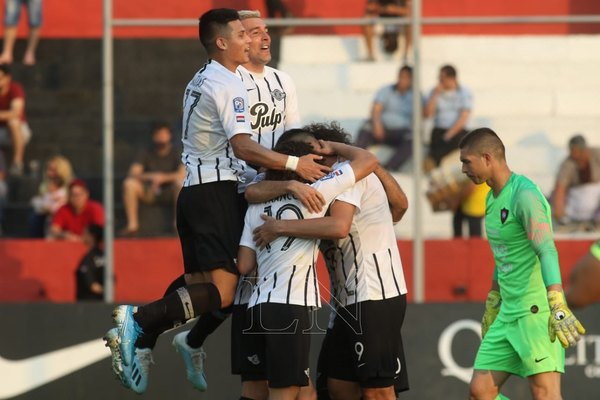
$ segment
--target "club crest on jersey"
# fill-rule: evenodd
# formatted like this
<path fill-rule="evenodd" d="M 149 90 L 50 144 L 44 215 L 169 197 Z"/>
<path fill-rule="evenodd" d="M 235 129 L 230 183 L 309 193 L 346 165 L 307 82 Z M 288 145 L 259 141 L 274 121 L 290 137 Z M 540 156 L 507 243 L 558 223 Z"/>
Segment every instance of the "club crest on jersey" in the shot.
<path fill-rule="evenodd" d="M 509 210 L 505 208 L 502 208 L 500 212 L 500 217 L 502 224 L 504 224 L 508 218 Z"/>
<path fill-rule="evenodd" d="M 343 174 L 342 170 L 338 169 L 331 172 L 325 176 L 320 179 L 322 181 L 328 180 L 334 178 L 335 176 L 339 176 Z"/>
<path fill-rule="evenodd" d="M 286 93 L 280 90 L 280 89 L 276 89 L 270 92 L 273 97 L 274 98 L 279 101 L 283 100 L 286 96 Z"/>
<path fill-rule="evenodd" d="M 233 102 L 234 112 L 239 113 L 244 112 L 245 107 L 244 106 L 244 99 L 240 97 L 237 97 L 233 99 Z"/>

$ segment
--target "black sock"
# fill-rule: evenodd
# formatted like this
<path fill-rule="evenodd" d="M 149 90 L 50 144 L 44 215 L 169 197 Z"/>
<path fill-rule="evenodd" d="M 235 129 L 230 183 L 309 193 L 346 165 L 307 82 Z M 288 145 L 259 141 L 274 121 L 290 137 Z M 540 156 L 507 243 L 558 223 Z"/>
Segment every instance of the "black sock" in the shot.
<path fill-rule="evenodd" d="M 160 329 L 164 326 L 171 326 L 176 322 L 185 322 L 204 313 L 218 310 L 221 306 L 221 299 L 220 294 L 216 286 L 211 283 L 199 283 L 180 288 L 161 299 L 144 306 L 139 307 L 134 317 L 141 329 L 145 332 L 149 332 Z"/>
<path fill-rule="evenodd" d="M 187 344 L 193 348 L 198 348 L 202 346 L 207 337 L 211 334 L 228 318 L 232 311 L 233 305 L 219 310 L 202 314 L 201 316 L 187 336 Z"/>
<path fill-rule="evenodd" d="M 136 348 L 146 348 L 153 349 L 159 336 L 166 331 L 173 328 L 182 323 L 177 321 L 175 323 L 165 324 L 154 330 L 148 332 L 144 332 L 136 341 Z M 164 294 L 163 298 L 170 294 L 174 292 L 178 289 L 186 286 L 185 277 L 186 276 L 182 275 L 177 278 L 169 285 Z"/>

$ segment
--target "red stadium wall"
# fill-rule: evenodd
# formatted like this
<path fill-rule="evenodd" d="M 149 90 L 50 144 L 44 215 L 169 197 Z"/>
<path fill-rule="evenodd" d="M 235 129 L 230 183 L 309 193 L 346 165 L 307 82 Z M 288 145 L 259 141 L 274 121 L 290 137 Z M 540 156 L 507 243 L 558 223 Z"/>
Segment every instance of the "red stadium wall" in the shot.
<path fill-rule="evenodd" d="M 75 297 L 74 272 L 78 262 L 85 252 L 84 246 L 76 243 L 50 242 L 39 240 L 1 240 L 0 245 L 0 301 L 36 301 L 73 302 Z M 483 301 L 490 286 L 493 264 L 492 257 L 486 240 L 445 240 L 427 241 L 425 245 L 426 263 L 425 267 L 426 285 L 426 298 L 428 302 Z M 178 239 L 138 239 L 134 240 L 120 239 L 115 242 L 116 302 L 148 301 L 160 297 L 168 284 L 182 272 L 181 254 Z M 568 283 L 568 276 L 574 264 L 589 248 L 591 241 L 558 241 L 557 245 L 559 252 L 564 284 Z M 412 246 L 411 241 L 398 241 L 404 267 L 405 275 L 409 290 L 409 300 L 413 295 Z M 329 298 L 325 289 L 329 287 L 326 269 L 321 260 L 318 271 L 325 300 Z"/>
<path fill-rule="evenodd" d="M 506 16 L 600 14 L 600 2 L 593 0 L 506 0 L 502 1 L 460 0 L 423 0 L 423 16 Z M 48 38 L 99 38 L 102 33 L 102 0 L 62 0 L 44 2 L 42 36 Z M 230 7 L 240 9 L 258 9 L 265 13 L 264 0 L 203 0 L 199 2 L 183 0 L 172 0 L 167 4 L 161 0 L 132 1 L 120 0 L 113 0 L 114 18 L 177 18 L 194 19 L 210 8 L 217 7 Z M 532 25 L 474 25 L 430 26 L 425 28 L 425 34 L 498 34 L 503 35 L 526 34 L 559 34 L 600 32 L 600 25 L 534 24 Z M 318 0 L 283 0 L 297 17 L 359 17 L 363 15 L 365 0 L 326 1 Z M 197 34 L 197 28 L 166 28 L 118 28 L 114 31 L 117 37 L 165 37 L 194 38 Z M 318 29 L 297 29 L 297 33 L 310 32 L 346 34 L 359 32 L 357 27 L 334 27 Z M 26 18 L 21 18 L 20 35 L 26 34 Z"/>

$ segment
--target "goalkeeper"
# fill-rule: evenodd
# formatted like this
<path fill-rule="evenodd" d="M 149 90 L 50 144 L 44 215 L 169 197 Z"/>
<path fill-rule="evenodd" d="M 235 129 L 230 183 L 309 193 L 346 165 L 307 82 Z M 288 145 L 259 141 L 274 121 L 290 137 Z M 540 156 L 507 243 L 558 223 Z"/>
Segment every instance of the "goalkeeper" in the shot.
<path fill-rule="evenodd" d="M 533 399 L 561 400 L 560 374 L 564 372 L 564 348 L 575 345 L 585 330 L 569 309 L 564 299 L 557 253 L 553 238 L 550 206 L 536 185 L 526 177 L 511 172 L 506 162 L 504 145 L 498 136 L 489 128 L 480 128 L 469 133 L 459 144 L 463 172 L 476 184 L 486 182 L 491 188 L 486 200 L 485 227 L 496 265 L 482 323 L 482 342 L 477 353 L 470 388 L 470 399 L 494 399 L 499 396 L 502 385 L 512 375 L 527 377 Z"/>

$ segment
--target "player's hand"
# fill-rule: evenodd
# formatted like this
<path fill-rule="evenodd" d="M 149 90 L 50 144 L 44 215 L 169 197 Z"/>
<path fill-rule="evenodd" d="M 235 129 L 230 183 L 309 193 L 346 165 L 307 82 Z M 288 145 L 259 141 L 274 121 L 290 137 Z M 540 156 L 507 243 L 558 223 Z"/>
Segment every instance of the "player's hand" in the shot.
<path fill-rule="evenodd" d="M 496 318 L 499 312 L 501 304 L 501 296 L 499 292 L 495 290 L 490 290 L 487 297 L 485 305 L 485 311 L 482 319 L 481 330 L 481 334 L 482 338 L 484 337 L 492 324 Z"/>
<path fill-rule="evenodd" d="M 308 154 L 299 158 L 299 161 L 295 171 L 298 175 L 310 182 L 314 182 L 322 177 L 327 173 L 332 170 L 328 167 L 315 162 L 322 159 L 322 156 L 314 154 Z"/>
<path fill-rule="evenodd" d="M 266 247 L 274 240 L 280 235 L 277 232 L 277 225 L 279 221 L 262 213 L 261 217 L 265 222 L 264 224 L 254 229 L 253 234 L 253 239 L 255 243 L 258 248 L 262 249 Z"/>
<path fill-rule="evenodd" d="M 321 193 L 317 190 L 311 186 L 302 183 L 297 181 L 293 181 L 291 186 L 290 191 L 311 213 L 319 213 L 323 208 L 326 204 L 325 200 Z"/>
<path fill-rule="evenodd" d="M 548 325 L 550 339 L 553 343 L 557 336 L 563 348 L 573 347 L 576 343 L 585 332 L 584 328 L 574 315 L 567 305 L 562 292 L 553 290 L 548 292 L 548 299 L 550 310 L 549 327 Z"/>

